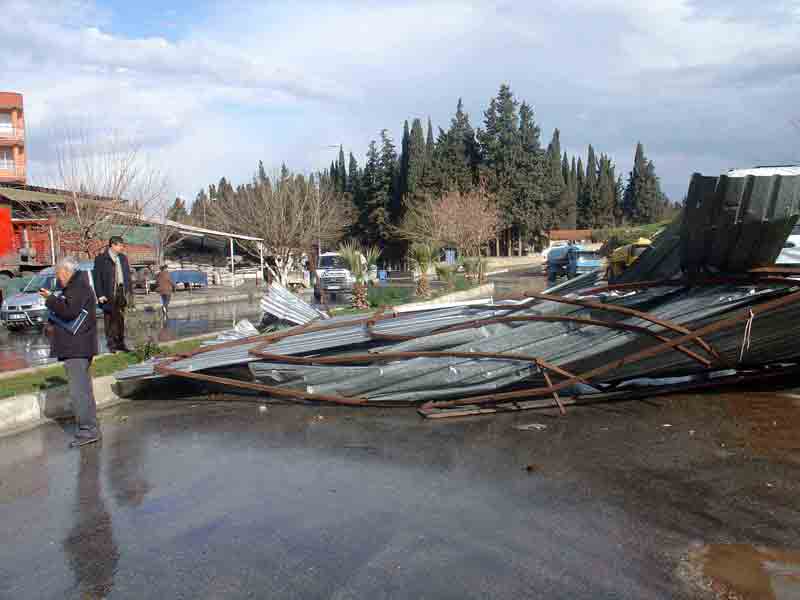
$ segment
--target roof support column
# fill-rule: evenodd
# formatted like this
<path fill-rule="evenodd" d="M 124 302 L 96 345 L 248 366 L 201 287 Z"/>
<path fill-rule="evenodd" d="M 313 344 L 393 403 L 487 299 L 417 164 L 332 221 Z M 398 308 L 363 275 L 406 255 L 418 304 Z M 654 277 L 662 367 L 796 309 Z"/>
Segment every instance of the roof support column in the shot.
<path fill-rule="evenodd" d="M 233 237 L 229 238 L 230 244 L 230 266 L 232 278 L 232 287 L 235 287 L 235 283 L 233 277 L 235 273 L 234 260 L 234 244 Z"/>
<path fill-rule="evenodd" d="M 264 259 L 263 244 L 262 242 L 258 242 L 259 251 L 260 265 L 260 276 L 263 277 L 264 275 Z"/>

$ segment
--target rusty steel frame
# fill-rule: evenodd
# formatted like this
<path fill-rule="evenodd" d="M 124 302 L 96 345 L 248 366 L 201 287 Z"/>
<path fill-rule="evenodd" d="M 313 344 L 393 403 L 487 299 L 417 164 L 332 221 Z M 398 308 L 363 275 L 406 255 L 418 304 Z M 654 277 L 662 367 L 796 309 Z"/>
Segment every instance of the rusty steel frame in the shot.
<path fill-rule="evenodd" d="M 545 301 L 574 305 L 608 312 L 612 312 L 636 317 L 650 322 L 684 335 L 691 333 L 689 329 L 673 322 L 655 317 L 648 313 L 627 307 L 607 304 L 583 299 L 569 298 L 540 293 L 528 292 L 526 296 Z M 719 355 L 707 342 L 696 336 L 692 341 L 699 344 L 703 349 L 717 359 L 719 359 Z"/>
<path fill-rule="evenodd" d="M 710 324 L 683 336 L 675 338 L 656 346 L 642 350 L 631 355 L 611 362 L 603 366 L 594 368 L 589 371 L 551 386 L 493 394 L 480 395 L 465 399 L 424 403 L 423 409 L 486 404 L 495 404 L 527 398 L 544 396 L 568 387 L 582 380 L 588 380 L 628 364 L 632 364 L 647 358 L 653 357 L 684 343 L 697 339 L 701 336 L 728 329 L 755 316 L 800 300 L 800 290 L 747 310 L 723 320 Z"/>
<path fill-rule="evenodd" d="M 273 343 L 291 337 L 313 332 L 337 329 L 363 323 L 372 336 L 372 326 L 378 321 L 399 317 L 397 312 L 386 314 L 381 311 L 367 317 L 341 323 L 306 325 L 280 332 L 212 345 L 172 357 L 154 366 L 156 373 L 246 389 L 296 401 L 315 401 L 354 406 L 378 405 L 383 406 L 406 406 L 419 404 L 415 402 L 396 402 L 386 401 L 372 402 L 365 398 L 307 392 L 253 382 L 175 369 L 171 365 L 180 360 L 223 348 L 258 342 L 248 353 L 256 357 L 278 362 L 309 365 L 342 364 L 418 358 L 422 357 L 515 360 L 533 363 L 539 368 L 550 388 L 554 387 L 547 371 L 552 371 L 571 381 L 589 383 L 586 378 L 569 372 L 538 357 L 501 353 L 455 352 L 395 352 L 373 353 L 340 357 L 299 357 L 268 353 L 263 350 Z M 536 315 L 537 316 L 498 317 L 491 319 L 480 319 L 461 325 L 473 327 L 492 322 L 535 321 L 570 322 L 635 332 L 653 336 L 663 343 L 669 339 L 643 327 L 568 316 Z M 710 361 L 678 345 L 675 350 L 682 351 L 708 368 Z M 550 392 L 563 409 L 556 389 Z M 429 335 L 450 329 L 458 326 L 448 326 L 434 331 Z"/>

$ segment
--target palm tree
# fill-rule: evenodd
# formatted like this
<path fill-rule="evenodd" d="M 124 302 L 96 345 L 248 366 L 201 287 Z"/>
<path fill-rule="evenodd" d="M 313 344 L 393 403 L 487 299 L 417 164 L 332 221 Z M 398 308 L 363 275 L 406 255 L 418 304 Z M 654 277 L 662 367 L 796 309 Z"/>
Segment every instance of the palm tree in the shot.
<path fill-rule="evenodd" d="M 356 309 L 369 309 L 367 280 L 370 268 L 376 265 L 381 252 L 377 246 L 362 247 L 356 241 L 350 241 L 342 244 L 338 247 L 338 252 L 346 263 L 350 272 L 355 280 L 352 290 L 351 306 Z"/>
<path fill-rule="evenodd" d="M 444 282 L 447 286 L 447 290 L 453 290 L 455 287 L 457 267 L 456 265 L 444 264 L 437 264 L 435 268 L 438 280 Z"/>
<path fill-rule="evenodd" d="M 436 262 L 437 254 L 437 250 L 430 244 L 417 242 L 412 244 L 409 250 L 409 259 L 415 269 L 419 271 L 419 276 L 416 287 L 415 294 L 419 297 L 429 297 L 430 291 L 428 273 L 432 265 Z"/>

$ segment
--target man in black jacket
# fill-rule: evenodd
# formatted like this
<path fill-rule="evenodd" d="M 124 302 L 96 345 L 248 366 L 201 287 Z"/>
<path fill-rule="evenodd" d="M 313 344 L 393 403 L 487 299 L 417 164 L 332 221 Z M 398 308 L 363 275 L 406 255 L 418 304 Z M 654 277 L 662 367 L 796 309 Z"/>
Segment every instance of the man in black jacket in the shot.
<path fill-rule="evenodd" d="M 131 290 L 131 281 L 129 264 L 124 252 L 124 242 L 120 236 L 112 236 L 109 241 L 108 249 L 95 258 L 93 274 L 94 280 L 94 286 L 98 302 L 103 312 L 105 333 L 109 352 L 128 352 L 125 342 L 125 332 L 124 313 Z"/>
<path fill-rule="evenodd" d="M 88 278 L 89 274 L 78 270 L 78 263 L 74 259 L 64 258 L 55 266 L 56 278 L 63 288 L 61 296 L 56 296 L 46 289 L 42 289 L 39 293 L 46 299 L 46 306 L 62 323 L 48 325 L 51 348 L 51 355 L 63 363 L 67 376 L 71 401 L 78 423 L 78 430 L 71 446 L 79 446 L 99 441 L 100 435 L 96 415 L 96 406 L 89 369 L 93 358 L 98 352 L 95 295 Z M 79 326 L 74 332 L 65 327 L 65 323 L 74 322 L 85 309 L 86 314 Z"/>

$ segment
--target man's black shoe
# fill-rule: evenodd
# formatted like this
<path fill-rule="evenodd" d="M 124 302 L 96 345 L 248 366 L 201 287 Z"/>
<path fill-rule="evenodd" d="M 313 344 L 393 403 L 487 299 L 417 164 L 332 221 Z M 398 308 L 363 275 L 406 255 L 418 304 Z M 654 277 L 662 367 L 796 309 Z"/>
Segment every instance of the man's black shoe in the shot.
<path fill-rule="evenodd" d="M 101 438 L 99 431 L 85 430 L 79 430 L 72 441 L 70 443 L 70 447 L 74 448 L 98 442 Z"/>

